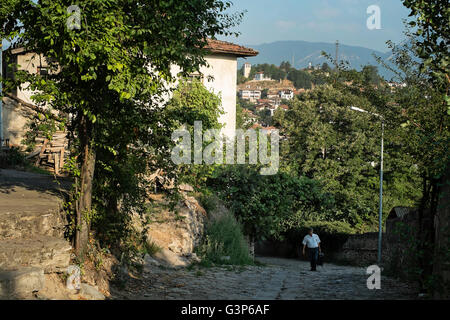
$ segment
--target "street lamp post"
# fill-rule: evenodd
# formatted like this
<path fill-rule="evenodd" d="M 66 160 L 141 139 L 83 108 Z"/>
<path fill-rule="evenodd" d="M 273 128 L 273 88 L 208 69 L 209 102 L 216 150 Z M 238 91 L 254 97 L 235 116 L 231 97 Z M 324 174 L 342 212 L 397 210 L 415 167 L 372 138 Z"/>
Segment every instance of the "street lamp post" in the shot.
<path fill-rule="evenodd" d="M 382 237 L 382 211 L 383 189 L 383 164 L 384 142 L 384 118 L 380 115 L 373 113 L 357 107 L 351 106 L 350 109 L 355 111 L 367 113 L 377 117 L 381 120 L 381 141 L 380 164 L 380 175 L 379 198 L 379 219 L 378 242 L 378 247 L 377 262 L 379 266 L 381 263 L 381 259 Z"/>
<path fill-rule="evenodd" d="M 381 140 L 381 145 L 380 166 L 380 177 L 379 198 L 379 225 L 378 246 L 378 251 L 377 262 L 379 266 L 381 263 L 381 258 L 382 236 L 382 214 L 383 186 L 383 163 L 384 141 L 384 120 L 385 119 L 381 118 L 381 125 L 382 129 Z"/>
<path fill-rule="evenodd" d="M 2 53 L 3 49 L 2 44 L 2 40 L 0 37 L 0 151 L 1 151 L 3 143 L 3 126 L 2 111 L 3 113 L 2 106 L 2 83 L 3 71 L 2 58 L 3 60 Z"/>

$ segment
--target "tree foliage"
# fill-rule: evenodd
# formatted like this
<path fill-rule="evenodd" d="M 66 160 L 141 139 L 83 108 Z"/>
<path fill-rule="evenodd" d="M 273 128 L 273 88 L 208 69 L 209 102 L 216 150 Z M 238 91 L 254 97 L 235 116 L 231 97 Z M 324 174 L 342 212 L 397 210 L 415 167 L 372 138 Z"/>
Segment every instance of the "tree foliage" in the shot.
<path fill-rule="evenodd" d="M 445 91 L 447 95 L 450 84 L 449 70 L 450 66 L 449 50 L 450 42 L 450 7 L 447 1 L 433 0 L 403 0 L 403 5 L 411 10 L 410 15 L 414 19 L 409 22 L 410 26 L 416 28 L 414 32 L 415 38 L 416 51 L 421 61 L 421 71 L 429 72 L 432 77 L 434 85 Z M 447 97 L 447 102 L 450 107 L 450 102 Z"/>
<path fill-rule="evenodd" d="M 333 198 L 322 192 L 321 187 L 317 182 L 305 177 L 296 178 L 284 173 L 266 176 L 262 175 L 256 169 L 243 165 L 221 167 L 207 182 L 208 186 L 218 193 L 219 197 L 224 201 L 243 225 L 245 234 L 258 239 L 282 237 L 282 232 L 306 219 L 319 221 L 328 219 L 332 214 Z"/>
<path fill-rule="evenodd" d="M 287 138 L 282 146 L 282 162 L 286 166 L 282 169 L 295 176 L 305 176 L 322 182 L 326 191 L 333 195 L 336 200 L 336 210 L 331 219 L 347 222 L 361 231 L 375 229 L 378 203 L 381 125 L 379 119 L 372 117 L 368 114 L 352 111 L 350 105 L 375 113 L 381 112 L 375 106 L 375 97 L 371 100 L 366 95 L 369 91 L 361 95 L 361 88 L 349 88 L 341 82 L 338 88 L 328 85 L 319 87 L 295 100 L 289 110 L 283 113 L 276 113 L 275 120 Z M 384 211 L 386 215 L 394 205 L 413 205 L 418 196 L 418 187 L 413 163 L 406 163 L 396 159 L 395 140 L 390 138 L 390 133 L 385 134 L 385 152 Z M 364 75 L 360 74 L 361 84 L 364 84 Z M 354 84 L 356 87 L 359 79 L 354 79 Z"/>
<path fill-rule="evenodd" d="M 74 154 L 80 167 L 80 195 L 78 201 L 78 223 L 77 230 L 82 229 L 77 248 L 86 244 L 90 221 L 92 194 L 96 187 L 94 180 L 96 169 L 101 167 L 114 177 L 111 181 L 103 178 L 98 182 L 110 184 L 110 189 L 117 188 L 117 177 L 132 173 L 126 168 L 118 173 L 115 169 L 116 165 L 148 159 L 147 165 L 134 164 L 138 174 L 149 167 L 168 168 L 167 143 L 171 122 L 163 117 L 162 99 L 168 90 L 167 83 L 174 79 L 170 67 L 177 64 L 185 75 L 198 70 L 200 65 L 204 65 L 205 45 L 208 38 L 221 34 L 228 34 L 228 29 L 240 21 L 241 14 L 231 15 L 224 12 L 232 5 L 229 1 L 213 0 L 175 1 L 153 1 L 139 2 L 128 0 L 113 0 L 101 1 L 81 0 L 76 3 L 81 11 L 80 28 L 67 28 L 67 22 L 71 15 L 67 9 L 72 3 L 66 0 L 16 0 L 5 11 L 2 5 L 0 24 L 4 27 L 2 35 L 22 46 L 44 56 L 49 64 L 50 72 L 48 76 L 24 72 L 16 74 L 18 82 L 30 82 L 30 89 L 37 91 L 33 98 L 35 102 L 69 116 L 69 128 L 73 135 Z M 123 184 L 117 190 L 123 191 L 128 188 Z M 114 206 L 119 199 L 115 199 L 110 205 Z"/>

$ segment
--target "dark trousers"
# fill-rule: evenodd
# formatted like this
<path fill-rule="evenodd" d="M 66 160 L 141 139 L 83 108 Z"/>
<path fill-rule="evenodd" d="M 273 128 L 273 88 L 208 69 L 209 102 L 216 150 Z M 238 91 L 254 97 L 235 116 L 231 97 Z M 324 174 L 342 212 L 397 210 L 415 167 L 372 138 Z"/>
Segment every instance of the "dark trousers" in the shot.
<path fill-rule="evenodd" d="M 319 252 L 318 248 L 308 248 L 308 256 L 310 261 L 311 269 L 312 270 L 316 270 L 317 263 L 318 259 L 318 252 Z"/>

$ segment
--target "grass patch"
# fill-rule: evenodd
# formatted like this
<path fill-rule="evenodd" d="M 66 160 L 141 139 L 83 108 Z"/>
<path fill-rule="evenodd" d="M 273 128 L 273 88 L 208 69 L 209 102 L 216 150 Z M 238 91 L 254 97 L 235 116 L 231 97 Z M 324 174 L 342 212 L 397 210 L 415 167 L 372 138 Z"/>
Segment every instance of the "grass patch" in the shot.
<path fill-rule="evenodd" d="M 144 244 L 145 248 L 145 252 L 151 256 L 152 256 L 161 251 L 163 249 L 156 244 L 156 243 L 148 241 L 147 240 Z"/>
<path fill-rule="evenodd" d="M 241 226 L 239 223 L 231 213 L 227 212 L 209 222 L 207 226 L 206 225 L 205 237 L 201 245 L 196 249 L 197 253 L 202 259 L 201 266 L 208 267 L 216 265 L 253 265 L 254 261 L 250 255 L 248 245 L 244 237 Z"/>

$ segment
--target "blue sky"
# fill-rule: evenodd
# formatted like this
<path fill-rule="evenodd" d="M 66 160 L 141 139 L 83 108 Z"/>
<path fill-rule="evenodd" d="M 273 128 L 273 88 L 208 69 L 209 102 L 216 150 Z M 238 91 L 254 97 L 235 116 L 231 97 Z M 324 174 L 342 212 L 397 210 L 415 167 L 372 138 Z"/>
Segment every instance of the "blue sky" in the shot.
<path fill-rule="evenodd" d="M 403 6 L 400 0 L 256 0 L 231 0 L 234 4 L 231 12 L 247 10 L 242 22 L 235 30 L 242 33 L 237 39 L 232 37 L 219 37 L 219 39 L 231 41 L 241 44 L 254 45 L 282 40 L 301 40 L 315 42 L 334 42 L 338 39 L 342 44 L 360 46 L 385 52 L 388 50 L 385 43 L 389 40 L 400 43 L 404 38 L 403 34 L 404 28 L 402 20 L 408 18 L 409 10 Z M 381 15 L 381 30 L 369 30 L 366 25 L 367 18 L 371 15 L 366 13 L 369 5 L 379 5 Z"/>

